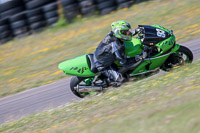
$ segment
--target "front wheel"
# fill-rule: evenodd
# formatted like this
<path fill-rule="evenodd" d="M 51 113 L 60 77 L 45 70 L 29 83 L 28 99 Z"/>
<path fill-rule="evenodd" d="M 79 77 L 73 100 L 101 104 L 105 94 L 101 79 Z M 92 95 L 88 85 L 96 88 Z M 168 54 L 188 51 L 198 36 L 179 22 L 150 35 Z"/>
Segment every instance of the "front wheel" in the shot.
<path fill-rule="evenodd" d="M 173 68 L 175 68 L 185 64 L 186 63 L 192 63 L 193 59 L 193 52 L 192 54 L 191 50 L 184 46 L 180 46 L 180 47 L 175 53 L 171 54 L 164 64 L 162 65 L 161 69 L 165 71 L 168 71 L 172 69 Z"/>

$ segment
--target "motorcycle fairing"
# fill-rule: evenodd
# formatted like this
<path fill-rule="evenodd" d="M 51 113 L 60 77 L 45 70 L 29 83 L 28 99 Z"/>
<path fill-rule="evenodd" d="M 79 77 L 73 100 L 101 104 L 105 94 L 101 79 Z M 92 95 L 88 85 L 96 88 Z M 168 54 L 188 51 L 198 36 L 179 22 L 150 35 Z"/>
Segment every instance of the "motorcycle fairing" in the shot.
<path fill-rule="evenodd" d="M 146 72 L 148 72 L 155 69 L 160 67 L 166 60 L 170 55 L 172 53 L 170 52 L 168 53 L 167 53 L 157 57 L 147 58 L 134 70 L 133 71 L 131 74 L 136 74 Z"/>
<path fill-rule="evenodd" d="M 158 56 L 166 52 L 171 49 L 174 45 L 175 41 L 175 36 L 173 35 L 173 31 L 171 31 L 159 25 L 151 25 L 153 26 L 147 25 L 139 25 L 139 27 L 143 29 L 141 33 L 142 35 L 142 43 L 146 45 L 154 45 L 160 49 L 159 54 L 155 56 Z M 141 36 L 140 34 L 139 36 Z"/>
<path fill-rule="evenodd" d="M 160 53 L 157 55 L 160 55 L 166 52 L 171 49 L 174 45 L 175 41 L 175 37 L 173 34 L 172 36 L 163 41 L 156 44 L 155 46 L 156 46 L 161 49 Z"/>
<path fill-rule="evenodd" d="M 173 48 L 168 52 L 166 52 L 166 53 L 159 56 L 148 58 L 146 58 L 134 71 L 130 74 L 134 74 L 132 75 L 145 72 L 148 72 L 155 69 L 160 67 L 168 58 L 171 54 L 177 51 L 180 47 L 180 45 L 179 44 L 175 44 Z"/>

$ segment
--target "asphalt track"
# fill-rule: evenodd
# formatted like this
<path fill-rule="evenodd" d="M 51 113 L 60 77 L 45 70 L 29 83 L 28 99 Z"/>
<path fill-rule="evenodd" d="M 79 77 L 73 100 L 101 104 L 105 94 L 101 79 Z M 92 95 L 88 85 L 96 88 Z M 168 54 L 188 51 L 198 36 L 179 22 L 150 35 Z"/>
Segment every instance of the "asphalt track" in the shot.
<path fill-rule="evenodd" d="M 12 121 L 34 113 L 53 108 L 70 103 L 74 100 L 79 100 L 81 99 L 77 97 L 70 91 L 69 84 L 70 78 L 66 78 L 61 80 L 54 83 L 53 83 L 39 87 L 34 88 L 20 93 L 8 96 L 0 99 L 0 123 L 2 123 L 8 121 Z M 195 40 L 194 40 L 181 44 L 182 45 L 186 46 L 192 51 L 194 55 L 194 59 L 199 59 L 200 57 L 200 38 Z"/>

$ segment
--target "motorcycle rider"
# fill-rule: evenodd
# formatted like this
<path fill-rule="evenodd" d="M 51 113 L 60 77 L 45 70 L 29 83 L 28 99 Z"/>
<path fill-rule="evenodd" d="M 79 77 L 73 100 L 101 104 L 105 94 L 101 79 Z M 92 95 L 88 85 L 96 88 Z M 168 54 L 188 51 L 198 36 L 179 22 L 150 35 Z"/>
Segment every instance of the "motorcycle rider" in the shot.
<path fill-rule="evenodd" d="M 138 33 L 138 29 L 131 31 L 131 27 L 129 23 L 123 20 L 118 21 L 114 22 L 111 25 L 112 31 L 108 33 L 108 34 L 100 43 L 96 49 L 96 50 L 94 53 L 94 59 L 97 70 L 107 76 L 110 81 L 116 86 L 120 86 L 125 80 L 125 79 L 120 72 L 117 71 L 113 66 L 114 61 L 117 59 L 120 63 L 120 64 L 124 66 L 128 65 L 128 61 L 125 54 L 125 50 L 124 41 L 128 41 L 132 40 L 132 36 Z"/>

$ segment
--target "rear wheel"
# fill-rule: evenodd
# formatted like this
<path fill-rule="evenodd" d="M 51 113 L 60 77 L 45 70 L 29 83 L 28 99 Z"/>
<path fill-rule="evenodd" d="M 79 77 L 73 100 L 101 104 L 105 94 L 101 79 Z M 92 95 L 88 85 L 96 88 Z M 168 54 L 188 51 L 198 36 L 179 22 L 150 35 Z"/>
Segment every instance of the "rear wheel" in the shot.
<path fill-rule="evenodd" d="M 83 98 L 87 95 L 89 94 L 87 93 L 82 93 L 78 92 L 77 87 L 77 85 L 84 81 L 86 78 L 82 77 L 73 76 L 70 81 L 70 87 L 72 92 L 77 96 L 81 98 Z"/>
<path fill-rule="evenodd" d="M 193 59 L 193 52 L 192 54 L 191 50 L 184 46 L 180 46 L 180 47 L 174 54 L 170 55 L 170 56 L 166 61 L 161 68 L 162 70 L 167 71 L 172 70 L 170 69 L 176 68 L 180 66 L 185 64 L 186 63 L 192 63 Z"/>
<path fill-rule="evenodd" d="M 96 95 L 104 91 L 104 88 L 108 87 L 108 83 L 104 80 L 101 79 L 101 77 L 96 78 L 94 77 L 80 77 L 74 76 L 71 78 L 70 85 L 71 91 L 77 96 L 81 98 L 84 98 L 85 96 L 92 95 Z M 95 83 L 92 83 L 93 82 Z"/>

